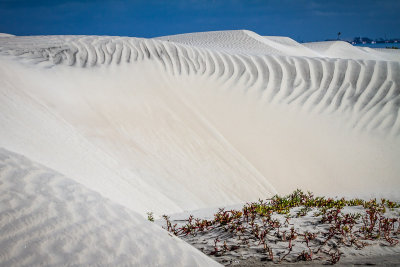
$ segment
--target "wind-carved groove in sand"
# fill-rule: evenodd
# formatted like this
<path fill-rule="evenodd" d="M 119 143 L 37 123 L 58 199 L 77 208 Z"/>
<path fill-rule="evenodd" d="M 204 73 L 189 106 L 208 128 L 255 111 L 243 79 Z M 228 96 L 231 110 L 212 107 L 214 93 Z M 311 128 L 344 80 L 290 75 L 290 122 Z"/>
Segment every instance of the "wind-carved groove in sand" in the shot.
<path fill-rule="evenodd" d="M 309 60 L 305 57 L 304 62 L 308 67 L 305 73 L 303 74 L 310 78 L 309 79 L 308 86 L 306 84 L 301 91 L 300 91 L 302 95 L 301 100 L 302 105 L 305 105 L 309 110 L 310 104 L 311 102 L 312 103 L 313 99 L 313 95 L 319 92 L 321 87 L 321 83 L 324 76 L 323 75 L 323 71 L 321 71 L 322 67 L 322 62 L 313 60 Z M 311 104 L 311 108 L 312 107 L 314 106 Z"/>
<path fill-rule="evenodd" d="M 152 39 L 151 40 L 125 37 L 112 37 L 76 36 L 58 37 L 43 37 L 39 40 L 34 37 L 23 37 L 23 45 L 13 43 L 18 41 L 18 37 L 12 38 L 1 45 L 0 52 L 6 54 L 29 60 L 35 64 L 49 62 L 54 65 L 62 64 L 70 66 L 89 67 L 145 61 L 156 61 L 163 71 L 177 78 L 190 75 L 204 76 L 209 77 L 220 85 L 227 83 L 234 84 L 239 82 L 244 84 L 244 92 L 258 91 L 261 96 L 260 101 L 289 105 L 312 113 L 343 114 L 350 120 L 346 122 L 350 127 L 365 131 L 375 131 L 396 136 L 400 133 L 399 111 L 400 101 L 400 62 L 343 59 L 311 58 L 266 54 L 245 53 L 241 49 L 238 53 L 230 46 L 225 49 L 215 49 Z"/>
<path fill-rule="evenodd" d="M 289 96 L 293 93 L 295 87 L 294 86 L 294 81 L 293 77 L 295 77 L 295 72 L 296 74 L 295 68 L 293 64 L 294 63 L 290 61 L 290 58 L 284 57 L 280 58 L 277 58 L 277 62 L 278 62 L 281 68 L 282 72 L 282 77 L 281 90 L 277 93 L 277 98 L 279 102 L 282 102 L 282 100 L 287 100 Z"/>

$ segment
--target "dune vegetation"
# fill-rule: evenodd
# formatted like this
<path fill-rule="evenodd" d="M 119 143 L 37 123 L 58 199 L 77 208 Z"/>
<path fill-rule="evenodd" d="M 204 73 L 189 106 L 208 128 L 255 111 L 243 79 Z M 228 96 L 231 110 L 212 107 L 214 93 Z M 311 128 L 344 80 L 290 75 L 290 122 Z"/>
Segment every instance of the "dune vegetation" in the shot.
<path fill-rule="evenodd" d="M 321 261 L 333 264 L 339 262 L 341 255 L 350 250 L 361 250 L 369 246 L 379 245 L 392 247 L 398 245 L 400 238 L 400 204 L 386 199 L 377 200 L 373 199 L 367 201 L 362 199 L 355 199 L 316 197 L 311 192 L 305 193 L 300 190 L 296 190 L 292 193 L 283 197 L 276 195 L 269 199 L 245 204 L 242 209 L 236 209 L 226 210 L 222 208 L 210 219 L 195 218 L 191 215 L 184 221 L 171 221 L 169 216 L 164 215 L 164 228 L 175 235 L 192 244 L 221 263 L 231 263 L 236 259 L 254 257 L 264 261 L 271 261 L 275 263 L 302 261 Z M 300 225 L 305 222 L 309 222 L 307 228 Z"/>

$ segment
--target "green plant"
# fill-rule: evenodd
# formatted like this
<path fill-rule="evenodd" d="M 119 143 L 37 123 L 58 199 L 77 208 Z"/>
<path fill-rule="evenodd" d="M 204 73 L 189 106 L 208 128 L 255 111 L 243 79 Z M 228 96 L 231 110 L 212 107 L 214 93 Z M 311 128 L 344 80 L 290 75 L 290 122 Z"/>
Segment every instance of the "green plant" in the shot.
<path fill-rule="evenodd" d="M 278 263 L 284 261 L 306 261 L 325 258 L 331 265 L 339 262 L 341 255 L 340 246 L 353 247 L 360 250 L 367 245 L 366 241 L 381 240 L 391 246 L 398 245 L 400 234 L 400 217 L 390 218 L 384 216 L 387 208 L 392 210 L 400 208 L 398 203 L 383 199 L 378 203 L 375 198 L 368 201 L 360 199 L 353 199 L 347 200 L 343 198 L 338 199 L 318 197 L 309 192 L 305 193 L 300 190 L 296 190 L 287 196 L 276 195 L 269 199 L 245 204 L 241 210 L 230 210 L 220 209 L 214 215 L 213 219 L 206 220 L 189 216 L 185 223 L 179 227 L 171 222 L 168 216 L 164 215 L 167 230 L 182 238 L 189 239 L 197 235 L 206 235 L 210 233 L 220 233 L 214 241 L 214 246 L 202 251 L 209 254 L 218 257 L 238 249 L 247 249 L 251 246 L 260 247 L 265 259 Z M 324 230 L 312 233 L 291 227 L 291 219 L 298 217 L 302 217 L 308 214 L 312 210 L 316 210 L 311 216 L 317 218 L 317 222 Z M 352 213 L 347 213 L 342 210 L 345 206 L 362 208 L 364 212 Z M 305 244 L 306 249 L 299 253 L 293 252 L 293 246 L 299 242 Z M 279 252 L 272 244 L 279 243 Z M 294 207 L 297 211 L 293 216 L 291 211 Z M 275 216 L 280 216 L 282 221 L 278 220 Z"/>
<path fill-rule="evenodd" d="M 152 222 L 154 222 L 154 216 L 153 212 L 147 212 L 147 219 Z"/>

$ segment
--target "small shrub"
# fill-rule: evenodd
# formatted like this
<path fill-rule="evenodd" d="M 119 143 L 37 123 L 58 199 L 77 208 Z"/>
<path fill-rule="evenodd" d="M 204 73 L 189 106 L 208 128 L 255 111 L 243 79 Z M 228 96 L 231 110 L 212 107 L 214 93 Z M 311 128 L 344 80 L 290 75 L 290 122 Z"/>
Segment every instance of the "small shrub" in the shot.
<path fill-rule="evenodd" d="M 147 212 L 147 219 L 152 222 L 154 222 L 154 216 L 153 212 Z"/>
<path fill-rule="evenodd" d="M 166 221 L 167 230 L 182 238 L 188 239 L 192 236 L 205 235 L 219 233 L 212 246 L 201 250 L 207 254 L 218 257 L 238 249 L 246 249 L 258 247 L 263 259 L 267 259 L 275 263 L 279 263 L 283 261 L 310 261 L 316 259 L 323 259 L 332 264 L 336 264 L 341 257 L 340 247 L 353 247 L 357 249 L 363 249 L 368 243 L 364 241 L 380 240 L 390 246 L 398 245 L 400 236 L 400 218 L 386 218 L 385 213 L 387 208 L 392 210 L 400 208 L 398 203 L 383 199 L 378 203 L 375 198 L 368 201 L 360 199 L 337 199 L 321 197 L 315 197 L 311 192 L 305 193 L 299 189 L 286 196 L 275 195 L 271 199 L 261 200 L 257 202 L 245 204 L 241 210 L 230 210 L 220 209 L 210 221 L 190 216 L 182 227 L 172 224 L 168 216 L 163 216 Z M 291 227 L 290 219 L 306 216 L 312 209 L 317 210 L 311 216 L 317 217 L 319 226 L 324 226 L 318 229 L 326 229 L 314 233 L 302 232 Z M 347 206 L 364 208 L 364 213 L 345 213 L 341 210 Z M 303 243 L 307 248 L 297 255 L 293 250 L 295 243 Z M 291 208 L 299 208 L 295 215 L 290 214 Z M 272 216 L 283 216 L 284 223 Z M 272 245 L 279 243 L 280 251 Z"/>

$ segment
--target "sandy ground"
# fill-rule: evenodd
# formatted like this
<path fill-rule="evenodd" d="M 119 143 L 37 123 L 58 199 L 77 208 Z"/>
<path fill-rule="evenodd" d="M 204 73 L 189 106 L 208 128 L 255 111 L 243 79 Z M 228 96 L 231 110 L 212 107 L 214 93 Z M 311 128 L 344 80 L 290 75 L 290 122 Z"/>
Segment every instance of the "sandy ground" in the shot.
<path fill-rule="evenodd" d="M 155 216 L 220 206 L 227 206 L 291 192 L 297 188 L 312 191 L 318 195 L 400 199 L 400 166 L 398 162 L 400 155 L 400 53 L 390 50 L 358 48 L 343 42 L 329 42 L 300 44 L 289 38 L 261 36 L 249 30 L 185 34 L 151 39 L 103 36 L 24 36 L 0 35 L 0 147 L 62 175 L 72 182 L 110 202 L 145 218 L 147 212 L 154 212 Z M 17 235 L 10 237 L 3 230 L 1 241 L 14 248 L 0 255 L 2 264 L 22 254 L 20 241 L 28 237 L 32 218 L 42 223 L 34 230 L 43 236 L 51 235 L 60 222 L 51 223 L 40 209 L 25 207 L 28 203 L 14 206 L 20 194 L 34 197 L 35 182 L 28 179 L 35 172 L 28 168 L 17 194 L 9 194 L 12 212 L 21 212 L 21 218 L 9 217 L 7 206 L 0 206 L 1 225 L 16 225 Z M 77 255 L 81 263 L 96 262 L 96 257 L 70 249 L 68 256 Z M 111 245 L 106 257 L 112 264 L 118 250 Z M 143 245 L 136 248 L 132 255 L 144 255 L 150 251 Z M 143 220 L 136 219 L 125 225 L 140 226 Z M 12 182 L 15 173 L 11 172 L 1 178 Z M 75 225 L 76 214 L 71 212 L 68 222 Z M 60 235 L 73 231 L 74 227 L 66 226 Z M 0 189 L 7 193 L 5 182 L 0 180 Z M 28 263 L 35 263 L 33 248 Z M 61 193 L 59 201 L 68 202 Z"/>
<path fill-rule="evenodd" d="M 70 179 L 58 173 L 39 164 L 35 163 L 24 157 L 1 148 L 0 153 L 0 266 L 58 266 L 73 265 L 86 266 L 95 264 L 105 266 L 218 266 L 218 264 L 186 243 L 173 237 L 135 212 L 116 204 Z"/>
<path fill-rule="evenodd" d="M 400 255 L 399 254 L 395 255 L 376 256 L 370 257 L 356 257 L 347 259 L 343 259 L 336 265 L 343 266 L 375 266 L 373 265 L 380 266 L 396 266 L 400 265 Z M 233 263 L 232 266 L 238 266 L 242 267 L 247 266 L 275 266 L 279 265 L 268 262 L 262 262 L 251 259 L 243 260 Z M 298 262 L 296 263 L 282 263 L 278 266 L 307 266 L 311 265 L 318 266 L 328 264 L 330 263 L 312 262 Z"/>
<path fill-rule="evenodd" d="M 246 228 L 245 234 L 241 233 L 236 234 L 222 226 L 217 226 L 212 229 L 188 234 L 182 233 L 177 235 L 183 240 L 192 245 L 221 264 L 228 266 L 243 266 L 248 265 L 252 266 L 277 265 L 278 259 L 283 259 L 278 265 L 303 264 L 311 264 L 315 265 L 330 264 L 330 253 L 339 250 L 341 255 L 338 264 L 346 264 L 351 265 L 360 263 L 362 265 L 371 262 L 379 265 L 381 260 L 385 259 L 386 264 L 394 264 L 400 260 L 400 245 L 390 245 L 383 237 L 375 240 L 368 240 L 359 235 L 359 242 L 365 242 L 366 246 L 361 248 L 354 245 L 345 244 L 340 241 L 341 237 L 332 239 L 321 251 L 317 252 L 326 237 L 325 233 L 329 233 L 330 223 L 321 223 L 322 215 L 314 215 L 320 211 L 314 207 L 304 216 L 300 217 L 296 215 L 300 208 L 292 208 L 290 212 L 290 219 L 287 220 L 286 215 L 273 214 L 271 219 L 279 221 L 281 225 L 279 228 L 280 236 L 287 235 L 294 229 L 297 237 L 292 242 L 292 250 L 288 252 L 288 240 L 283 241 L 275 235 L 277 231 L 265 226 L 259 217 L 255 221 L 261 230 L 269 229 L 265 239 L 268 246 L 273 252 L 274 262 L 270 262 L 270 255 L 263 249 L 263 245 L 251 233 L 252 226 L 243 218 L 240 225 Z M 176 229 L 186 225 L 189 215 L 193 215 L 193 223 L 196 219 L 205 220 L 212 220 L 219 209 L 211 208 L 169 215 L 172 226 L 176 224 Z M 365 209 L 359 205 L 354 207 L 344 207 L 341 211 L 341 215 L 359 213 L 362 217 L 366 214 Z M 400 218 L 400 208 L 395 209 L 387 209 L 383 215 L 387 218 Z M 297 257 L 304 251 L 308 253 L 311 248 L 313 254 L 311 262 L 298 261 Z M 304 239 L 301 235 L 307 232 L 316 234 L 317 238 L 306 246 Z M 351 228 L 354 234 L 363 227 L 362 218 Z M 235 205 L 224 208 L 228 211 L 233 210 L 242 211 L 243 205 Z M 165 229 L 169 229 L 164 218 L 160 218 L 155 222 Z M 394 233 L 393 238 L 399 241 L 399 236 Z M 400 227 L 398 222 L 394 226 L 395 231 Z M 225 243 L 228 250 L 223 249 Z M 219 252 L 215 254 L 215 246 Z"/>

